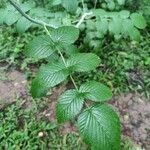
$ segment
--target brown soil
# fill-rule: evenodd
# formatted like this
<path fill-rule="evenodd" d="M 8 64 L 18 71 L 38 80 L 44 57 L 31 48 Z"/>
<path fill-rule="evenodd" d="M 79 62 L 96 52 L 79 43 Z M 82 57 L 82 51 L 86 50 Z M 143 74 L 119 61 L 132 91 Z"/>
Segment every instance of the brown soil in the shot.
<path fill-rule="evenodd" d="M 0 78 L 1 76 L 0 81 L 0 109 L 17 101 L 16 100 L 16 99 L 21 97 L 22 99 L 27 98 L 27 80 L 26 80 L 24 75 L 21 73 L 17 71 L 13 71 L 11 72 L 0 72 Z"/>
<path fill-rule="evenodd" d="M 122 131 L 123 135 L 130 137 L 135 143 L 141 147 L 147 149 L 145 150 L 150 150 L 150 102 L 144 98 L 142 98 L 137 94 L 133 94 L 129 93 L 131 94 L 125 94 L 115 98 L 114 99 L 111 103 L 119 113 L 121 117 L 122 127 Z"/>
<path fill-rule="evenodd" d="M 130 137 L 134 142 L 147 150 L 150 150 L 150 102 L 144 98 L 142 98 L 138 95 L 129 93 L 130 94 L 125 94 L 116 97 L 109 103 L 119 112 L 122 124 L 122 131 L 123 135 Z M 21 73 L 17 71 L 11 71 L 13 72 L 9 72 L 1 74 L 0 83 L 0 109 L 2 109 L 7 106 L 11 104 L 16 102 L 16 99 L 20 97 L 23 101 L 25 107 L 31 107 L 32 105 L 30 100 L 31 98 L 27 89 L 27 82 L 24 75 Z M 39 112 L 38 117 L 44 117 L 51 121 L 56 121 L 55 118 L 55 109 L 56 101 L 58 97 L 65 89 L 65 87 L 62 87 L 54 89 L 52 96 L 48 97 L 49 101 L 49 103 L 46 108 L 45 108 Z M 76 131 L 72 123 L 68 123 L 63 126 L 62 126 L 60 130 L 62 133 L 67 132 L 74 132 Z"/>

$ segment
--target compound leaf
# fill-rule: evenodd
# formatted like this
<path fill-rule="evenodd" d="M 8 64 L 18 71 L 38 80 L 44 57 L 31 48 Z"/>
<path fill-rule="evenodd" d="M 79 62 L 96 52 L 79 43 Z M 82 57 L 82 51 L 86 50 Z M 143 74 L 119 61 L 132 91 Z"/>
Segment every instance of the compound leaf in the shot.
<path fill-rule="evenodd" d="M 146 21 L 142 15 L 137 13 L 132 13 L 134 14 L 130 14 L 132 15 L 130 16 L 133 23 L 136 27 L 140 29 L 144 29 L 146 26 Z"/>
<path fill-rule="evenodd" d="M 64 27 L 60 27 L 56 29 L 54 29 L 51 33 L 51 37 L 53 41 L 60 44 L 69 45 L 73 43 L 78 39 L 79 35 L 79 29 L 76 28 L 72 26 L 62 26 Z"/>
<path fill-rule="evenodd" d="M 110 89 L 106 86 L 98 82 L 94 81 L 90 81 L 86 83 L 85 83 L 82 85 L 81 86 L 79 90 L 81 93 L 85 93 L 86 98 L 94 101 L 104 101 L 108 100 L 112 98 L 112 93 Z"/>
<path fill-rule="evenodd" d="M 120 124 L 119 119 L 117 115 L 114 110 L 113 110 L 108 106 L 104 104 L 96 104 L 88 108 L 83 112 L 80 114 L 78 119 L 77 126 L 79 130 L 81 135 L 85 141 L 87 143 L 92 146 L 94 150 L 99 150 L 97 149 L 104 150 L 119 150 L 120 148 Z"/>
<path fill-rule="evenodd" d="M 53 43 L 51 39 L 48 35 L 46 36 L 47 35 L 43 36 L 44 35 L 40 36 L 39 36 L 34 39 L 32 39 L 34 40 L 30 42 L 27 47 L 26 54 L 29 57 L 31 57 L 39 59 L 45 58 L 49 56 L 53 53 L 54 53 L 55 49 L 54 43 Z"/>
<path fill-rule="evenodd" d="M 72 67 L 75 69 L 72 71 L 82 72 L 86 71 L 90 71 L 96 68 L 100 63 L 100 58 L 96 55 L 92 53 L 80 53 L 76 54 L 69 58 L 67 62 L 67 65 Z"/>
<path fill-rule="evenodd" d="M 57 104 L 56 111 L 58 122 L 62 123 L 63 122 L 67 121 L 75 117 L 81 110 L 83 106 L 84 99 L 83 95 L 78 92 L 79 91 L 73 90 L 69 90 L 65 92 L 60 96 L 60 97 Z"/>

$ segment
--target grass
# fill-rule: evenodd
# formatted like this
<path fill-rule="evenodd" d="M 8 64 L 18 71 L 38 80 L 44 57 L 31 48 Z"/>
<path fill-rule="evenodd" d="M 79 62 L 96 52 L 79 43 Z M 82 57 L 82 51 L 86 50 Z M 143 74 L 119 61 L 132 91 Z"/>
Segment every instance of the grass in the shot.
<path fill-rule="evenodd" d="M 106 75 L 106 83 L 110 82 L 113 87 L 114 90 L 117 91 L 123 92 L 130 91 L 138 92 L 142 95 L 147 95 L 145 96 L 149 97 L 148 92 L 149 87 L 148 72 L 150 63 L 149 56 L 149 50 L 150 38 L 150 34 L 146 33 L 142 38 L 141 42 L 139 43 L 133 41 L 131 42 L 123 40 L 119 42 L 112 42 L 104 49 L 102 49 L 101 56 L 103 65 L 107 69 L 100 71 L 102 74 Z M 108 53 L 105 55 L 106 51 Z"/>
<path fill-rule="evenodd" d="M 27 58 L 25 57 L 24 52 L 26 48 L 27 43 L 36 36 L 40 34 L 44 31 L 42 31 L 38 29 L 38 31 L 35 27 L 35 30 L 21 34 L 21 35 L 17 33 L 15 28 L 9 27 L 1 27 L 0 30 L 0 42 L 1 40 L 0 47 L 0 62 L 1 64 L 5 64 L 5 69 L 9 69 L 10 67 L 17 68 L 17 69 L 26 71 L 29 70 L 28 65 L 30 63 L 35 63 L 35 65 L 37 61 L 33 59 Z"/>
<path fill-rule="evenodd" d="M 1 119 L 0 128 L 0 139 L 1 143 L 0 145 L 0 149 L 19 150 L 23 150 L 27 149 L 34 150 L 40 149 L 41 150 L 51 149 L 53 150 L 57 149 L 66 150 L 76 149 L 79 150 L 83 149 L 84 150 L 86 148 L 77 135 L 72 133 L 66 134 L 63 135 L 59 130 L 59 125 L 58 127 L 56 123 L 49 122 L 43 118 L 38 119 L 38 115 L 37 110 L 38 108 L 38 110 L 45 105 L 45 104 L 40 101 L 34 102 L 34 106 L 30 109 L 26 109 L 22 107 L 22 100 L 18 99 L 16 103 L 0 111 L 0 121 Z"/>
<path fill-rule="evenodd" d="M 34 150 L 40 149 L 41 150 L 45 150 L 49 149 L 56 150 L 69 150 L 73 149 L 80 150 L 88 150 L 88 148 L 81 140 L 77 134 L 71 133 L 62 134 L 59 129 L 59 127 L 56 123 L 52 122 L 50 122 L 44 118 L 45 117 L 39 119 L 38 115 L 38 111 L 46 105 L 47 104 L 43 101 L 34 101 L 33 105 L 31 109 L 27 108 L 24 108 L 22 104 L 23 104 L 21 99 L 18 99 L 16 103 L 11 105 L 0 111 L 0 118 L 1 122 L 0 127 L 0 139 L 1 143 L 0 145 L 0 149 L 19 150 L 23 150 L 27 149 Z M 135 150 L 134 145 L 130 139 L 124 139 L 122 143 L 122 150 Z"/>
<path fill-rule="evenodd" d="M 33 105 L 30 109 L 23 106 L 23 100 L 19 99 L 15 103 L 7 107 L 6 107 L 0 111 L 0 122 L 1 120 L 0 127 L 0 149 L 3 150 L 28 150 L 26 149 L 33 150 L 49 150 L 47 149 L 56 150 L 73 150 L 71 149 L 80 150 L 90 150 L 82 141 L 78 135 L 79 134 L 71 133 L 67 133 L 65 134 L 61 132 L 59 127 L 56 123 L 46 120 L 43 115 L 43 117 L 38 117 L 39 111 L 41 109 L 48 104 L 43 100 L 33 101 Z M 140 150 L 142 149 L 138 149 L 130 139 L 126 138 L 122 139 L 121 148 L 123 150 Z"/>

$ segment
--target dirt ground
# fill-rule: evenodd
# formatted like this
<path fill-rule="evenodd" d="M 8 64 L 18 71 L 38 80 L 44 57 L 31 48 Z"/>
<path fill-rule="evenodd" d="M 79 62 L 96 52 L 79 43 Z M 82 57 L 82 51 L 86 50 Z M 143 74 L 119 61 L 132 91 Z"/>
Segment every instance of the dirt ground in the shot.
<path fill-rule="evenodd" d="M 123 135 L 130 137 L 134 142 L 142 148 L 147 149 L 145 150 L 150 150 L 150 103 L 147 99 L 143 98 L 142 98 L 137 94 L 127 93 L 129 94 L 124 94 L 118 97 L 116 97 L 110 102 L 113 106 L 119 112 L 122 125 L 122 131 Z"/>
<path fill-rule="evenodd" d="M 28 93 L 27 90 L 27 80 L 26 80 L 24 75 L 23 74 L 23 73 L 16 71 L 9 72 L 5 72 L 1 71 L 0 74 L 0 108 L 1 108 L 16 102 L 16 99 L 20 97 L 24 99 L 24 98 L 28 98 L 27 93 Z"/>
<path fill-rule="evenodd" d="M 117 110 L 120 115 L 122 126 L 122 134 L 130 138 L 134 141 L 134 143 L 143 148 L 146 150 L 150 150 L 150 102 L 146 99 L 139 96 L 138 94 L 129 93 L 127 94 L 122 94 L 124 95 L 114 97 L 112 101 L 110 101 L 110 104 Z M 16 102 L 16 98 L 21 98 L 26 106 L 26 107 L 30 107 L 32 106 L 31 101 L 30 103 L 31 98 L 27 89 L 27 81 L 25 78 L 24 74 L 20 72 L 15 70 L 16 71 L 8 72 L 0 72 L 0 110 L 9 105 Z M 51 97 L 49 97 L 51 101 L 49 102 L 48 106 L 41 111 L 38 115 L 39 116 L 43 116 L 50 120 L 50 121 L 54 121 L 55 119 L 55 110 L 56 100 L 60 94 L 61 93 L 62 93 L 65 88 L 66 87 L 59 87 L 61 88 L 54 89 L 54 91 Z M 70 132 L 70 131 L 74 132 L 76 131 L 72 124 L 73 123 L 68 123 L 63 126 L 60 130 L 64 132 Z"/>

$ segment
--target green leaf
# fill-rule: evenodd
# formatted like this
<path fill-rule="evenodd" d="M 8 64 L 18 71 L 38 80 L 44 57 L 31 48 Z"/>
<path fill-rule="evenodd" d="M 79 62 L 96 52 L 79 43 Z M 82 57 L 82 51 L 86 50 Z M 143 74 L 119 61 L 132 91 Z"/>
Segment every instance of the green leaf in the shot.
<path fill-rule="evenodd" d="M 141 37 L 141 35 L 139 31 L 134 27 L 133 29 L 132 27 L 132 31 L 131 29 L 129 33 L 131 39 L 136 41 L 140 41 Z"/>
<path fill-rule="evenodd" d="M 44 86 L 45 88 L 46 89 L 51 89 L 49 88 L 53 87 L 66 79 L 69 74 L 69 71 L 68 70 L 63 63 L 64 62 L 53 62 L 53 63 L 41 66 L 41 67 L 38 72 L 35 79 L 36 80 L 36 84 L 39 85 L 38 87 L 40 87 L 41 84 L 43 88 Z M 44 92 L 39 92 L 42 93 Z"/>
<path fill-rule="evenodd" d="M 77 126 L 79 130 L 81 135 L 87 144 L 91 145 L 95 150 L 120 150 L 120 124 L 119 119 L 117 115 L 114 110 L 113 110 L 108 106 L 104 104 L 103 105 L 99 104 L 98 104 L 91 106 L 92 107 L 86 109 L 85 111 L 81 113 L 78 119 Z"/>
<path fill-rule="evenodd" d="M 23 33 L 24 32 L 30 27 L 31 27 L 32 23 L 24 17 L 21 17 L 18 21 L 16 25 L 17 30 L 19 33 Z"/>
<path fill-rule="evenodd" d="M 17 9 L 15 9 L 13 5 L 12 7 L 12 5 L 8 3 L 6 7 L 6 10 L 9 11 L 15 11 Z"/>
<path fill-rule="evenodd" d="M 107 12 L 103 9 L 95 9 L 94 8 L 93 13 L 96 17 L 104 18 L 103 17 L 107 16 Z"/>
<path fill-rule="evenodd" d="M 108 22 L 106 18 L 102 18 L 101 20 L 97 21 L 96 22 L 96 26 L 97 30 L 104 34 L 107 32 L 108 28 Z"/>
<path fill-rule="evenodd" d="M 69 45 L 73 43 L 78 39 L 79 35 L 79 29 L 76 28 L 72 26 L 64 26 L 53 30 L 51 33 L 51 37 L 53 41 L 60 44 Z"/>
<path fill-rule="evenodd" d="M 4 22 L 4 20 L 6 16 L 7 12 L 5 9 L 0 9 L 0 24 L 1 26 Z"/>
<path fill-rule="evenodd" d="M 116 6 L 115 5 L 114 1 L 109 1 L 109 3 L 107 3 L 107 6 L 109 10 L 114 10 Z"/>
<path fill-rule="evenodd" d="M 25 52 L 28 57 L 32 57 L 38 59 L 46 58 L 47 57 L 54 53 L 56 49 L 55 48 L 54 44 L 51 39 L 48 35 L 46 36 L 45 36 L 41 35 L 43 36 L 39 36 L 34 39 L 32 39 L 34 40 L 30 42 L 27 47 L 26 52 Z"/>
<path fill-rule="evenodd" d="M 119 5 L 124 5 L 125 4 L 125 0 L 117 0 Z"/>
<path fill-rule="evenodd" d="M 69 66 L 74 68 L 74 71 L 81 72 L 90 71 L 96 68 L 100 63 L 100 58 L 96 55 L 92 53 L 80 53 L 76 54 L 70 57 L 67 62 L 68 68 Z"/>
<path fill-rule="evenodd" d="M 52 6 L 60 5 L 61 4 L 61 0 L 52 0 Z"/>
<path fill-rule="evenodd" d="M 36 8 L 31 9 L 29 13 L 30 15 L 38 18 L 42 18 L 43 19 L 45 17 L 53 17 L 53 14 L 48 11 L 45 9 L 40 7 L 36 7 Z"/>
<path fill-rule="evenodd" d="M 120 18 L 125 19 L 129 17 L 130 16 L 130 12 L 126 10 L 123 10 L 119 12 L 119 14 Z"/>
<path fill-rule="evenodd" d="M 122 29 L 122 21 L 119 17 L 115 17 L 111 20 L 113 21 L 110 21 L 109 25 L 109 29 L 110 33 L 117 34 L 117 35 L 120 34 L 120 33 Z"/>
<path fill-rule="evenodd" d="M 50 87 L 46 87 L 42 82 L 41 84 L 39 79 L 38 81 L 38 78 L 35 78 L 32 82 L 31 89 L 31 93 L 33 98 L 39 98 L 45 96 L 50 89 Z"/>
<path fill-rule="evenodd" d="M 20 8 L 24 11 L 22 12 L 27 12 L 33 8 L 35 7 L 35 2 L 31 1 L 33 2 L 29 1 L 31 2 L 27 2 L 20 4 Z"/>
<path fill-rule="evenodd" d="M 125 19 L 124 21 L 123 19 L 122 26 L 122 34 L 129 35 L 129 34 L 131 31 L 132 29 L 133 31 L 134 26 L 131 20 L 129 19 Z"/>
<path fill-rule="evenodd" d="M 110 89 L 106 86 L 98 82 L 94 81 L 90 81 L 86 83 L 85 83 L 82 85 L 81 86 L 79 90 L 81 93 L 85 93 L 86 98 L 90 100 L 97 101 L 106 101 L 111 99 L 112 97 L 112 93 Z"/>
<path fill-rule="evenodd" d="M 90 29 L 90 31 L 95 31 L 96 27 L 96 25 L 94 21 L 92 20 L 87 20 L 86 23 L 86 28 L 88 29 L 88 33 Z"/>
<path fill-rule="evenodd" d="M 64 47 L 64 52 L 69 56 L 79 53 L 79 51 L 75 45 L 68 45 Z"/>
<path fill-rule="evenodd" d="M 50 63 L 54 62 L 58 62 L 59 58 L 60 58 L 58 54 L 57 53 L 53 53 L 53 54 L 46 58 L 46 62 L 47 61 Z"/>
<path fill-rule="evenodd" d="M 108 21 L 113 18 L 115 18 L 119 16 L 118 12 L 107 12 L 107 19 L 110 19 Z"/>
<path fill-rule="evenodd" d="M 21 16 L 17 11 L 7 11 L 4 21 L 7 25 L 10 25 L 8 26 L 15 24 L 13 23 L 17 22 L 18 19 L 22 17 Z"/>
<path fill-rule="evenodd" d="M 71 13 L 75 13 L 77 11 L 78 5 L 78 0 L 62 0 L 62 4 L 65 9 L 69 12 Z"/>
<path fill-rule="evenodd" d="M 74 118 L 81 110 L 83 106 L 84 99 L 83 95 L 78 92 L 79 91 L 73 90 L 69 90 L 65 92 L 64 92 L 60 97 L 57 104 L 56 111 L 57 118 L 59 123 L 61 123 L 69 120 Z"/>
<path fill-rule="evenodd" d="M 130 16 L 133 23 L 136 27 L 140 29 L 144 29 L 146 26 L 146 21 L 142 15 L 137 13 L 132 13 L 134 14 L 130 14 L 132 15 Z"/>

